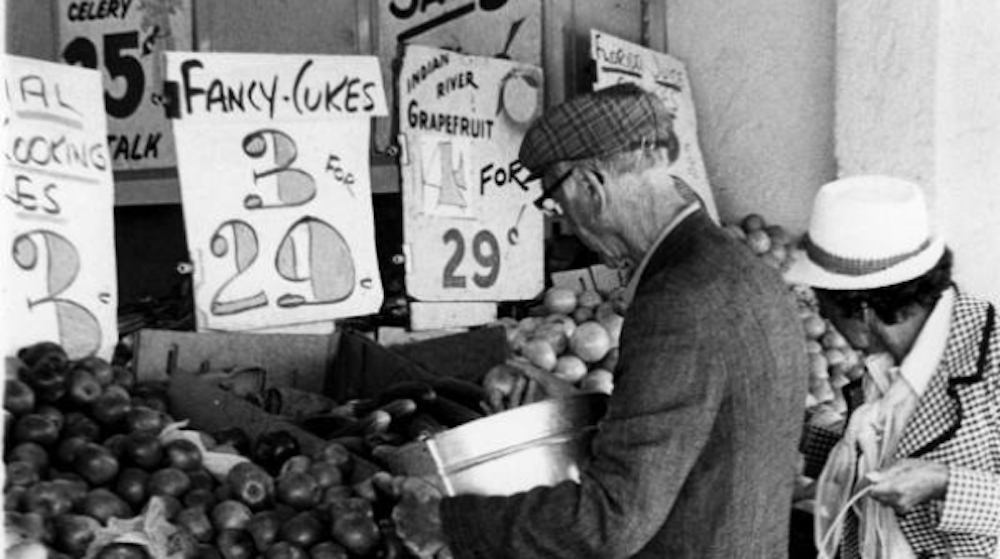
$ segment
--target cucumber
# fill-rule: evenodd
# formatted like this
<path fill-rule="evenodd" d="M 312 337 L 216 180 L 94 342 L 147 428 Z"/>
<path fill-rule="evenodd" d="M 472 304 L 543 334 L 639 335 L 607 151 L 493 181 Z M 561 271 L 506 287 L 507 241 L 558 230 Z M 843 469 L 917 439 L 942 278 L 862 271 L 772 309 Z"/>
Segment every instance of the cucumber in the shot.
<path fill-rule="evenodd" d="M 437 395 L 439 396 L 432 401 L 420 404 L 421 408 L 431 415 L 442 424 L 449 428 L 482 418 L 483 414 L 478 411 L 456 401 Z"/>
<path fill-rule="evenodd" d="M 487 401 L 488 397 L 486 390 L 480 385 L 470 381 L 453 377 L 441 377 L 430 382 L 431 386 L 438 395 L 448 398 L 476 410 L 480 409 L 483 402 Z"/>

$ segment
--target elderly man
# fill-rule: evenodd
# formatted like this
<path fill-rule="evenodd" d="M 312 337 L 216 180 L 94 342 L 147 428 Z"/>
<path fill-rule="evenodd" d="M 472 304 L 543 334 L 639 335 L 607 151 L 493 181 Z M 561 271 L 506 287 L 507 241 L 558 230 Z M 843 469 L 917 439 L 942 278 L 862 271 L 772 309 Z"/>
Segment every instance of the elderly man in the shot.
<path fill-rule="evenodd" d="M 825 184 L 816 196 L 804 253 L 787 272 L 787 280 L 814 287 L 821 311 L 854 347 L 866 353 L 867 372 L 844 390 L 853 413 L 848 423 L 823 421 L 824 414 L 813 415 L 803 440 L 809 475 L 819 474 L 817 538 L 822 557 L 834 556 L 839 548 L 843 557 L 871 559 L 903 559 L 915 557 L 998 558 L 997 540 L 1000 535 L 1000 342 L 993 305 L 958 290 L 951 278 L 952 256 L 940 237 L 932 235 L 921 189 L 911 182 L 887 176 L 855 176 Z"/>
<path fill-rule="evenodd" d="M 393 513 L 401 535 L 425 558 L 443 549 L 460 558 L 698 558 L 779 558 L 787 555 L 790 508 L 805 395 L 807 363 L 803 332 L 789 291 L 775 272 L 724 233 L 671 177 L 668 167 L 677 144 L 670 115 L 657 97 L 632 85 L 620 85 L 575 98 L 546 112 L 528 131 L 520 149 L 520 161 L 548 183 L 537 205 L 564 215 L 580 239 L 612 265 L 628 265 L 634 269 L 634 297 L 625 317 L 614 389 L 580 479 L 500 498 L 468 495 L 440 499 L 426 484 L 410 479 L 402 484 L 404 496 Z"/>

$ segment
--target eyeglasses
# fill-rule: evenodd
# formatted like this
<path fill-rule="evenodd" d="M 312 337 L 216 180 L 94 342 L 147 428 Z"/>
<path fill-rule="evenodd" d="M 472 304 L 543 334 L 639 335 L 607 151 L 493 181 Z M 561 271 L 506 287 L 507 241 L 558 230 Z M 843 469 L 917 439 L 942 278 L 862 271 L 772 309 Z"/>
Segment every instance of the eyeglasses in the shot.
<path fill-rule="evenodd" d="M 553 199 L 553 195 L 573 173 L 574 168 L 570 168 L 556 179 L 553 183 L 544 189 L 538 198 L 532 204 L 547 216 L 552 217 L 560 216 L 564 213 L 560 205 Z M 629 144 L 620 151 L 632 151 L 638 149 L 644 150 L 649 149 L 666 148 L 669 152 L 669 158 L 671 162 L 676 161 L 679 145 L 676 137 L 672 132 L 670 137 L 664 140 L 660 139 L 651 142 L 645 139 Z"/>
<path fill-rule="evenodd" d="M 563 215 L 563 211 L 561 207 L 558 203 L 552 196 L 565 182 L 572 174 L 575 169 L 571 168 L 555 179 L 555 181 L 543 190 L 539 197 L 535 199 L 533 203 L 535 207 L 544 213 L 547 217 L 555 217 Z"/>

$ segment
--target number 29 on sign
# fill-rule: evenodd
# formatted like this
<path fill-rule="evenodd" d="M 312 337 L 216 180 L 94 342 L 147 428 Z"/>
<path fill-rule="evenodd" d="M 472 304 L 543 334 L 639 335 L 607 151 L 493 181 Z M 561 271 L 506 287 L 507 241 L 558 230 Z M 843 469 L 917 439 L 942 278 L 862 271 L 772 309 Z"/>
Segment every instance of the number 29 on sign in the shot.
<path fill-rule="evenodd" d="M 475 263 L 475 270 L 471 275 L 472 282 L 476 287 L 487 289 L 494 286 L 501 272 L 501 260 L 500 247 L 497 239 L 492 232 L 486 229 L 482 229 L 475 233 L 471 240 L 471 248 L 472 258 Z M 450 246 L 452 251 L 444 267 L 442 280 L 444 288 L 464 289 L 468 286 L 467 275 L 458 273 L 466 259 L 466 238 L 458 228 L 449 228 L 443 235 L 442 240 L 446 246 Z"/>

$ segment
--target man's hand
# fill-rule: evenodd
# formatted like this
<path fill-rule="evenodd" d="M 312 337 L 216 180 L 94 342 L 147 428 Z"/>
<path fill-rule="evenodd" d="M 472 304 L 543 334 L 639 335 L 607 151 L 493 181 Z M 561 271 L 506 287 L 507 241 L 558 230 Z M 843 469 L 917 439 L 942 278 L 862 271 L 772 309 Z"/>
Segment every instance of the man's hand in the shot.
<path fill-rule="evenodd" d="M 916 459 L 905 459 L 884 470 L 870 473 L 865 477 L 872 486 L 870 496 L 883 504 L 891 507 L 901 516 L 913 511 L 920 504 L 935 499 L 944 498 L 948 483 L 948 467 L 944 464 Z"/>
<path fill-rule="evenodd" d="M 451 553 L 447 546 L 441 524 L 439 505 L 443 495 L 437 487 L 427 480 L 415 477 L 397 477 L 392 480 L 392 491 L 399 499 L 392 513 L 398 534 L 408 549 L 420 559 L 429 559 L 451 557 Z"/>

